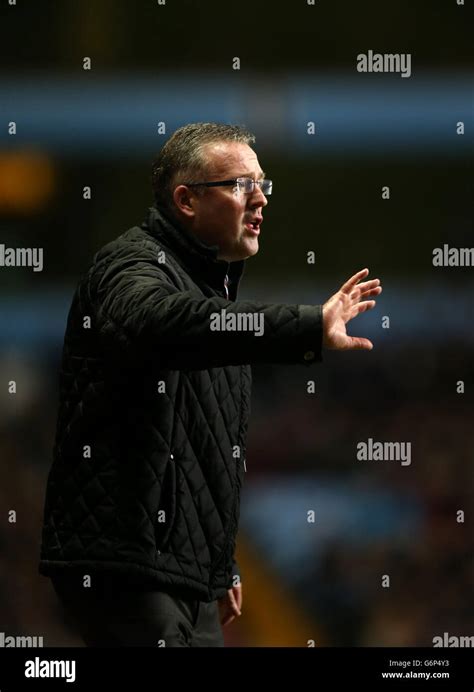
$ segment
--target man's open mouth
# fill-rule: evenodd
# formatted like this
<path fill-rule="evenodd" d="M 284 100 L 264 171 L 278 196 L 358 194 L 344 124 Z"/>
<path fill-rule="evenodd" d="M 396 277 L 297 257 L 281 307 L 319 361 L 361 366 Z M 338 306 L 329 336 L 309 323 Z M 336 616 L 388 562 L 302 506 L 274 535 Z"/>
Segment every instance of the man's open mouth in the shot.
<path fill-rule="evenodd" d="M 258 219 L 252 220 L 245 222 L 245 226 L 247 229 L 255 232 L 259 232 L 261 223 L 262 223 L 262 219 Z"/>

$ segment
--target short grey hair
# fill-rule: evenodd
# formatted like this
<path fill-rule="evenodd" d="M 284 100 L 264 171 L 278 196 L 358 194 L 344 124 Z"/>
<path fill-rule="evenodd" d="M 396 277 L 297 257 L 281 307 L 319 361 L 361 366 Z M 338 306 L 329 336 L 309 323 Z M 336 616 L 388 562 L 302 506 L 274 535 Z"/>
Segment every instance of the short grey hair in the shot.
<path fill-rule="evenodd" d="M 242 126 L 216 123 L 192 123 L 177 129 L 164 145 L 153 161 L 152 168 L 151 182 L 156 206 L 164 208 L 172 213 L 174 204 L 172 195 L 177 184 L 185 181 L 190 183 L 201 182 L 203 174 L 205 175 L 209 163 L 206 159 L 203 150 L 204 146 L 211 143 L 226 142 L 239 142 L 252 145 L 255 141 L 255 136 Z"/>

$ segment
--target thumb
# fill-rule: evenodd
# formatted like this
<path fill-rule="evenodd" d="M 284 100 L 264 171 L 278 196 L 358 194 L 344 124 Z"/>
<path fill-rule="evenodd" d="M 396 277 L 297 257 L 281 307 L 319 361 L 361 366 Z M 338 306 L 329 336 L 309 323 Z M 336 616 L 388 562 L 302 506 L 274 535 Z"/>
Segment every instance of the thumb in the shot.
<path fill-rule="evenodd" d="M 358 337 L 354 337 L 348 336 L 349 344 L 347 347 L 348 350 L 373 350 L 373 343 L 369 339 Z"/>

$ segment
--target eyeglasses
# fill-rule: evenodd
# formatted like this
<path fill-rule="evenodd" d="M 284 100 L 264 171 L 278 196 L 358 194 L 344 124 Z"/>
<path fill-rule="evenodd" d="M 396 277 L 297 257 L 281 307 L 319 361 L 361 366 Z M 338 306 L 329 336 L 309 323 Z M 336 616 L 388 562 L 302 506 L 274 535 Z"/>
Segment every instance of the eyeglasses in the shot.
<path fill-rule="evenodd" d="M 235 179 L 213 182 L 187 183 L 182 183 L 188 187 L 199 186 L 214 187 L 235 185 L 239 191 L 248 194 L 254 193 L 255 185 L 257 185 L 265 196 L 272 195 L 272 180 L 263 179 L 255 181 L 251 178 L 245 177 L 240 177 Z"/>

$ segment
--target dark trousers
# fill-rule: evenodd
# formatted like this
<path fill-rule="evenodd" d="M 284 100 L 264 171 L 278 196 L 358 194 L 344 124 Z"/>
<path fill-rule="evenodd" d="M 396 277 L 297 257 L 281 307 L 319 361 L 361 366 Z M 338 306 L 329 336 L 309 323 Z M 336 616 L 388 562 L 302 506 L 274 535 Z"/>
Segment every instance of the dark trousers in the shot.
<path fill-rule="evenodd" d="M 137 588 L 122 588 L 115 586 L 96 589 L 89 589 L 62 579 L 53 579 L 53 585 L 60 601 L 71 621 L 71 625 L 79 632 L 86 646 L 93 647 L 147 646 L 160 647 L 223 647 L 224 643 L 217 601 L 209 603 L 195 599 L 183 598 L 168 592 Z"/>

